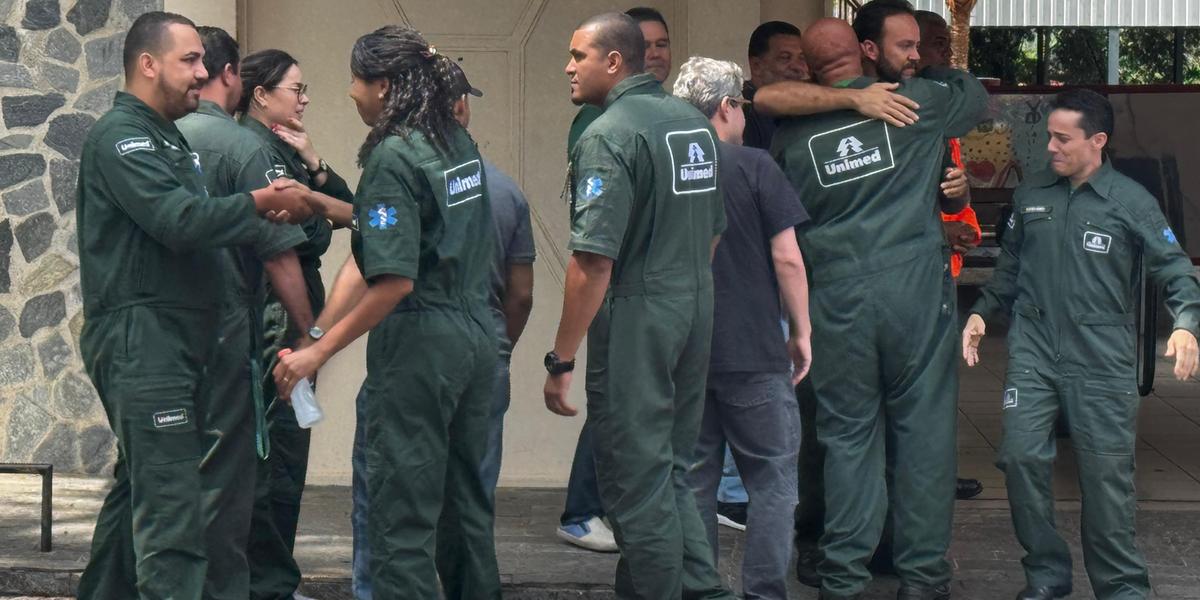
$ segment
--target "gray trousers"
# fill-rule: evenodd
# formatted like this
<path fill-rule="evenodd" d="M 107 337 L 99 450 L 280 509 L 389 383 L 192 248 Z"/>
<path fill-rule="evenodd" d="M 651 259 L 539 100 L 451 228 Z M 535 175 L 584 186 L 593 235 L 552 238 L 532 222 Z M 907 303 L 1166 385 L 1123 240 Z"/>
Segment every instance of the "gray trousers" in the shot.
<path fill-rule="evenodd" d="M 774 373 L 711 373 L 708 380 L 705 408 L 693 466 L 689 478 L 716 562 L 718 550 L 716 507 L 726 444 L 731 451 L 749 498 L 745 550 L 742 568 L 743 593 L 746 599 L 785 599 L 791 553 L 794 512 L 797 502 L 797 464 L 801 433 L 799 407 L 787 372 Z"/>

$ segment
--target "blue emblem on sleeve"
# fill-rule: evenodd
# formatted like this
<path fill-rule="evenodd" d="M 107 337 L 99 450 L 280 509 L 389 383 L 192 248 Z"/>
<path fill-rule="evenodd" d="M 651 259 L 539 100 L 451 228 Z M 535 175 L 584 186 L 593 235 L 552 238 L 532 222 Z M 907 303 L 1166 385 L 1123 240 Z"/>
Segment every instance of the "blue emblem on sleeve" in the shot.
<path fill-rule="evenodd" d="M 579 195 L 582 200 L 589 201 L 599 197 L 603 192 L 603 183 L 602 178 L 596 176 L 592 176 L 584 180 L 579 187 Z"/>
<path fill-rule="evenodd" d="M 369 226 L 380 230 L 384 230 L 396 224 L 397 220 L 395 216 L 396 212 L 396 208 L 379 203 L 370 211 Z"/>
<path fill-rule="evenodd" d="M 1162 234 L 1166 241 L 1173 244 L 1177 242 L 1177 238 L 1171 229 L 1168 227 L 1163 229 Z"/>

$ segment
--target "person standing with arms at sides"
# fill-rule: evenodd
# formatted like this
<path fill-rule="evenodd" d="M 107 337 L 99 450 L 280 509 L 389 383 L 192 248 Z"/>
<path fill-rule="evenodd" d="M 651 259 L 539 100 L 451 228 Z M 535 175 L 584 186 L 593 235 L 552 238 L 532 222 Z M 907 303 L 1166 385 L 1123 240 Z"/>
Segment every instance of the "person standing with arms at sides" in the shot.
<path fill-rule="evenodd" d="M 1027 584 L 1017 600 L 1051 600 L 1072 594 L 1072 561 L 1068 545 L 1056 529 L 1052 489 L 1056 417 L 1066 412 L 1077 461 L 1082 498 L 1082 545 L 1086 570 L 1096 599 L 1150 598 L 1151 590 L 1146 564 L 1135 540 L 1136 496 L 1134 486 L 1136 422 L 1139 403 L 1136 378 L 1136 333 L 1140 272 L 1160 294 L 1175 323 L 1164 354 L 1175 359 L 1174 376 L 1183 382 L 1197 374 L 1197 337 L 1200 333 L 1200 281 L 1153 196 L 1131 179 L 1115 170 L 1103 154 L 1114 129 L 1113 107 L 1106 98 L 1090 90 L 1076 89 L 1058 93 L 1047 119 L 1049 166 L 1018 186 L 995 273 L 972 309 L 962 335 L 963 357 L 971 367 L 979 363 L 978 346 L 986 331 L 985 321 L 1011 312 L 1013 322 L 1008 335 L 1009 360 L 1003 399 L 1003 432 L 996 465 L 1004 472 L 1016 535 L 1026 553 L 1022 560 Z"/>
<path fill-rule="evenodd" d="M 566 502 L 556 534 L 560 539 L 582 548 L 603 552 L 616 552 L 618 548 L 611 530 L 604 520 L 605 514 L 598 487 L 590 421 L 586 421 L 579 434 L 568 482 Z M 646 7 L 634 7 L 624 13 L 636 22 L 643 35 L 645 51 L 643 57 L 645 72 L 653 76 L 661 86 L 669 75 L 672 63 L 669 33 L 666 21 L 659 11 Z M 568 138 L 568 161 L 579 138 L 590 124 L 603 112 L 604 108 L 596 104 L 583 104 L 572 123 Z M 626 93 L 635 94 L 643 91 L 635 88 Z"/>
<path fill-rule="evenodd" d="M 294 179 L 312 188 L 320 202 L 314 207 L 317 213 L 302 225 L 308 240 L 296 247 L 311 312 L 289 312 L 274 287 L 269 286 L 263 319 L 262 359 L 268 375 L 264 377 L 262 394 L 267 404 L 267 423 L 271 453 L 260 467 L 249 550 L 253 600 L 271 600 L 292 594 L 300 582 L 300 571 L 292 556 L 308 461 L 310 430 L 298 427 L 291 404 L 279 401 L 269 371 L 276 363 L 280 348 L 311 344 L 324 333 L 313 324 L 325 304 L 325 289 L 319 271 L 322 256 L 330 245 L 333 221 L 343 226 L 349 223 L 353 195 L 343 181 L 316 152 L 301 122 L 310 101 L 298 62 L 284 51 L 271 49 L 245 56 L 241 64 L 242 96 L 239 105 L 240 123 L 268 149 L 276 176 Z"/>
<path fill-rule="evenodd" d="M 753 104 L 754 95 L 760 87 L 780 81 L 806 81 L 810 79 L 801 44 L 801 32 L 795 25 L 782 21 L 770 21 L 760 25 L 752 32 L 748 47 L 748 60 L 751 78 L 744 83 L 742 93 L 748 101 L 743 107 L 745 118 L 744 146 L 768 150 L 775 127 L 775 118 L 758 113 Z"/>
<path fill-rule="evenodd" d="M 790 183 L 765 151 L 739 145 L 744 126 L 741 68 L 732 62 L 694 57 L 683 63 L 673 93 L 707 115 L 720 140 L 718 166 L 728 226 L 713 259 L 714 303 L 713 332 L 705 408 L 693 467 L 689 477 L 716 563 L 718 550 L 716 502 L 728 445 L 742 477 L 750 500 L 741 580 L 746 598 L 786 599 L 794 509 L 797 503 L 797 459 L 800 441 L 800 416 L 793 388 L 807 373 L 811 355 L 807 273 L 793 228 L 808 218 Z M 786 339 L 778 322 L 785 309 L 792 326 Z"/>
<path fill-rule="evenodd" d="M 978 123 L 986 107 L 987 93 L 974 77 L 961 71 L 928 69 L 919 77 L 892 84 L 916 106 L 918 120 L 902 129 L 842 111 L 781 121 L 771 151 L 804 201 L 812 220 L 798 228 L 801 247 L 811 267 L 814 360 L 811 375 L 818 405 L 817 428 L 825 453 L 826 519 L 821 543 L 822 598 L 859 598 L 870 578 L 866 565 L 879 541 L 890 497 L 895 524 L 895 567 L 900 579 L 899 600 L 949 599 L 951 570 L 945 558 L 951 535 L 956 454 L 957 370 L 955 364 L 956 300 L 939 213 L 950 208 L 937 202 L 945 138 L 964 134 Z M 863 76 L 863 56 L 877 60 L 867 46 L 908 53 L 914 66 L 920 33 L 907 3 L 877 0 L 861 7 L 853 29 L 840 19 L 819 19 L 804 35 L 804 52 L 819 84 L 864 88 L 876 80 Z M 802 93 L 812 84 L 786 82 L 760 90 L 756 98 L 775 114 L 788 100 L 787 87 Z"/>
<path fill-rule="evenodd" d="M 318 324 L 328 332 L 312 345 L 282 357 L 273 374 L 284 398 L 300 378 L 312 376 L 332 355 L 369 330 L 367 354 L 367 478 L 370 503 L 368 514 L 372 585 L 376 598 L 437 598 L 439 585 L 447 599 L 500 599 L 500 584 L 494 550 L 492 505 L 480 471 L 487 444 L 498 349 L 488 299 L 494 240 L 486 177 L 474 140 L 454 119 L 455 81 L 453 60 L 435 51 L 416 30 L 390 25 L 358 38 L 351 55 L 351 97 L 370 132 L 358 155 L 363 171 L 354 202 L 358 229 L 352 233 L 352 248 L 359 271 L 369 284 L 357 294 L 334 289 L 333 296 L 354 306 L 330 305 L 330 315 L 346 315 L 335 323 L 318 316 Z"/>
<path fill-rule="evenodd" d="M 215 198 L 207 193 L 199 160 L 173 122 L 196 109 L 208 73 L 203 64 L 204 47 L 192 21 L 175 14 L 151 11 L 140 16 L 131 26 L 124 44 L 125 91 L 117 94 L 113 107 L 89 131 L 82 150 L 76 212 L 84 325 L 80 341 L 80 353 L 118 441 L 115 481 L 97 517 L 89 561 L 80 578 L 77 597 L 92 600 L 123 598 L 202 598 L 208 562 L 205 545 L 206 479 L 199 466 L 212 441 L 206 436 L 208 416 L 225 407 L 211 370 L 218 356 L 218 329 L 225 271 L 221 248 L 254 244 L 261 236 L 260 213 L 298 221 L 309 217 L 306 188 L 292 181 L 263 182 L 262 188 Z"/>
<path fill-rule="evenodd" d="M 481 469 L 481 476 L 493 507 L 502 451 L 503 420 L 510 401 L 510 366 L 511 352 L 524 329 L 532 307 L 534 246 L 528 203 L 515 183 L 489 161 L 483 160 L 496 236 L 496 253 L 493 260 L 489 304 L 496 322 L 495 330 L 499 346 L 496 387 L 493 396 L 487 450 Z M 367 394 L 363 385 L 356 399 L 356 425 L 352 458 L 352 493 L 353 505 L 351 517 L 354 541 L 352 565 L 352 588 L 356 600 L 371 600 L 373 595 L 369 569 L 370 553 L 368 535 L 366 480 L 366 420 Z M 468 96 L 482 97 L 483 93 L 470 84 L 460 66 L 452 63 L 454 76 L 455 118 L 465 129 L 469 127 L 471 112 Z M 365 287 L 352 256 L 344 265 L 338 276 L 339 280 L 347 278 L 347 283 L 335 285 L 335 294 L 351 289 L 360 290 Z M 345 306 L 337 297 L 331 297 L 330 306 Z M 326 313 L 332 323 L 339 319 L 336 315 Z"/>
<path fill-rule="evenodd" d="M 209 371 L 219 397 L 227 400 L 222 409 L 209 414 L 205 434 L 212 441 L 199 468 L 205 478 L 206 538 L 209 560 L 206 597 L 245 600 L 249 595 L 249 568 L 246 554 L 254 496 L 256 457 L 264 459 L 269 451 L 265 438 L 264 407 L 259 391 L 263 373 L 260 355 L 264 273 L 291 313 L 312 315 L 294 247 L 307 239 L 298 225 L 282 225 L 261 221 L 259 237 L 253 244 L 225 250 L 227 278 L 219 328 L 219 358 Z M 199 158 L 209 193 L 217 196 L 249 191 L 271 183 L 276 177 L 272 162 L 261 141 L 231 117 L 241 95 L 238 45 L 226 31 L 213 27 L 198 27 L 205 50 L 203 62 L 210 75 L 200 93 L 199 109 L 175 122 Z"/>
<path fill-rule="evenodd" d="M 658 80 L 643 71 L 644 39 L 634 19 L 619 13 L 608 13 L 586 19 L 572 35 L 567 66 L 572 102 L 606 107 L 584 134 L 572 152 L 570 180 L 572 229 L 562 314 L 553 349 L 546 356 L 545 403 L 553 413 L 571 417 L 579 411 L 567 401 L 577 349 L 588 332 L 588 419 L 593 429 L 597 479 L 620 551 L 615 586 L 619 598 L 732 598 L 722 587 L 686 475 L 691 464 L 702 415 L 712 322 L 712 273 L 709 259 L 726 224 L 718 185 L 716 137 L 709 123 L 693 107 L 664 93 Z"/>

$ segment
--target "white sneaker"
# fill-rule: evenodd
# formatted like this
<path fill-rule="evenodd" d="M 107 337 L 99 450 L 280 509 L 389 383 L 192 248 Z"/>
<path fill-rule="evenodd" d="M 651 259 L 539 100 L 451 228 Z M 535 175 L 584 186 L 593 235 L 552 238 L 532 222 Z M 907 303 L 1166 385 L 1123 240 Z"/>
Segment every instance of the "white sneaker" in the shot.
<path fill-rule="evenodd" d="M 316 599 L 301 594 L 297 591 L 292 594 L 292 600 L 314 600 Z"/>
<path fill-rule="evenodd" d="M 582 548 L 598 552 L 615 552 L 619 550 L 612 532 L 600 517 L 593 517 L 584 523 L 562 526 L 557 529 L 557 537 L 569 543 Z"/>

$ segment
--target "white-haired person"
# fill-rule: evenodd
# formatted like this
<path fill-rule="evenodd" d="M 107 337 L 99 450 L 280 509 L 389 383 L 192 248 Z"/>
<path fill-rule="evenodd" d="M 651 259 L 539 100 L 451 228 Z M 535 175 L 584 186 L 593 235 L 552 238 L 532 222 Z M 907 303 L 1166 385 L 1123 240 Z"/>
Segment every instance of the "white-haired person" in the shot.
<path fill-rule="evenodd" d="M 786 582 L 792 547 L 793 512 L 797 502 L 797 462 L 800 439 L 800 415 L 793 387 L 807 374 L 811 355 L 807 278 L 794 227 L 809 218 L 787 178 L 764 150 L 741 146 L 744 126 L 743 72 L 735 63 L 693 56 L 682 67 L 673 92 L 708 117 L 719 140 L 717 166 L 728 227 L 716 249 L 712 265 L 714 284 L 714 321 L 704 414 L 690 481 L 715 557 L 718 550 L 716 504 L 726 445 L 730 448 L 749 497 L 742 582 L 746 598 L 786 599 Z M 780 325 L 780 314 L 786 314 L 790 325 L 787 337 Z"/>

